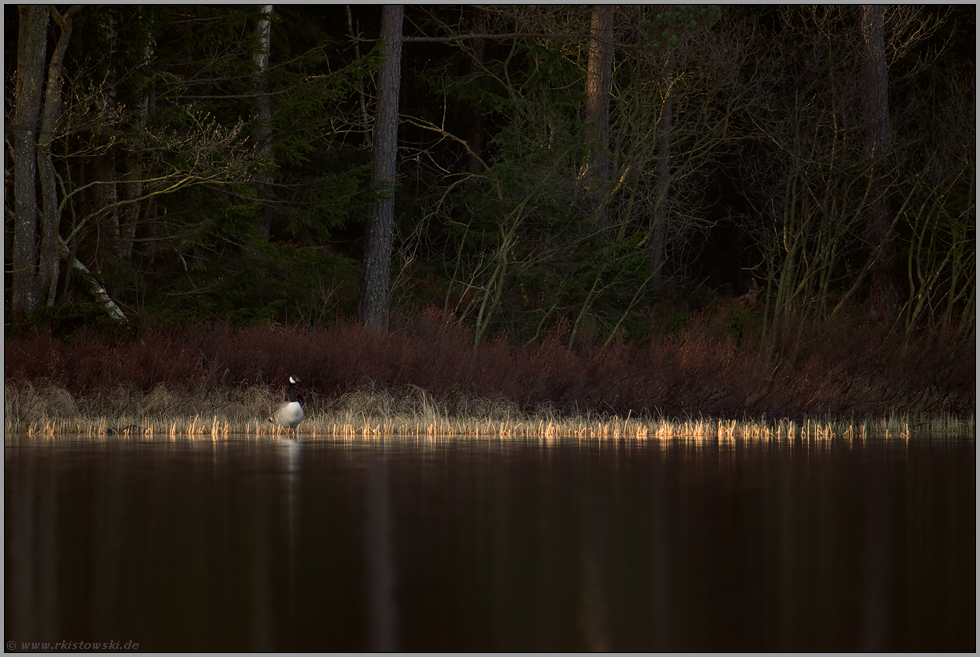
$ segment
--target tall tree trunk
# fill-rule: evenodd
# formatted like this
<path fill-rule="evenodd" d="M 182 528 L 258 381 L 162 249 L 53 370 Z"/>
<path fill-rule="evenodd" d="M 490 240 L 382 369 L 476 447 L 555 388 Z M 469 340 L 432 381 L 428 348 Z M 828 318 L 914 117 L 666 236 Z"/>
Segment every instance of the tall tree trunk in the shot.
<path fill-rule="evenodd" d="M 19 24 L 14 119 L 12 127 L 14 170 L 14 222 L 12 278 L 12 311 L 28 317 L 38 308 L 40 291 L 37 284 L 38 228 L 36 146 L 47 47 L 46 32 L 48 20 L 48 7 L 36 5 L 20 5 L 19 10 Z"/>
<path fill-rule="evenodd" d="M 484 124 L 481 109 L 477 101 L 471 101 L 470 106 L 467 136 L 469 150 L 467 154 L 466 169 L 471 176 L 466 183 L 466 191 L 471 194 L 477 193 L 479 189 L 479 180 L 476 176 L 483 173 L 485 168 L 482 161 Z M 478 38 L 474 40 L 472 53 L 468 63 L 468 72 L 474 76 L 478 75 L 482 69 L 485 56 L 486 44 L 484 39 Z M 485 30 L 485 17 L 483 9 L 472 7 L 470 11 L 471 32 L 475 34 L 483 34 Z"/>
<path fill-rule="evenodd" d="M 270 99 L 266 94 L 268 86 L 268 74 L 271 40 L 271 17 L 274 5 L 264 5 L 261 11 L 262 17 L 257 23 L 255 31 L 259 42 L 259 51 L 254 55 L 257 68 L 256 77 L 255 127 L 254 135 L 263 166 L 271 168 L 274 164 L 271 141 L 271 126 L 272 116 Z M 272 177 L 267 168 L 256 175 L 256 190 L 262 200 L 262 209 L 259 220 L 257 233 L 262 237 L 269 238 L 274 212 L 271 201 L 272 189 Z"/>
<path fill-rule="evenodd" d="M 55 300 L 61 254 L 59 239 L 59 215 L 56 176 L 51 149 L 57 122 L 60 116 L 62 100 L 62 73 L 64 57 L 73 30 L 73 17 L 81 8 L 80 4 L 72 7 L 62 15 L 53 5 L 49 11 L 62 30 L 49 66 L 44 103 L 38 136 L 37 159 L 42 201 L 42 229 L 40 263 L 37 284 L 39 294 L 47 287 L 47 305 L 52 306 Z"/>
<path fill-rule="evenodd" d="M 131 262 L 138 223 L 142 205 L 139 200 L 142 196 L 144 168 L 142 156 L 138 148 L 130 147 L 126 151 L 123 189 L 124 199 L 129 202 L 120 208 L 121 216 L 121 236 L 120 255 L 127 262 Z M 151 88 L 145 82 L 139 86 L 137 106 L 133 127 L 137 132 L 142 132 L 146 126 L 149 113 Z M 138 24 L 138 29 L 142 29 L 146 44 L 143 55 L 143 67 L 147 68 L 151 63 L 154 51 L 154 42 L 151 23 L 144 6 Z"/>
<path fill-rule="evenodd" d="M 615 13 L 615 5 L 594 5 L 592 10 L 588 61 L 586 77 L 586 106 L 585 110 L 586 144 L 591 146 L 585 184 L 589 191 L 594 220 L 603 228 L 606 223 L 606 210 L 603 196 L 609 177 L 608 142 L 609 113 L 613 56 L 613 32 Z"/>
<path fill-rule="evenodd" d="M 101 224 L 107 231 L 109 238 L 109 247 L 118 256 L 121 243 L 119 198 L 117 183 L 116 156 L 114 146 L 108 146 L 103 153 L 93 158 L 93 171 L 94 179 L 99 182 L 94 189 L 94 195 L 98 210 L 98 217 Z M 98 127 L 96 133 L 103 143 L 112 139 L 103 127 Z M 98 254 L 94 260 L 95 269 L 100 270 Z"/>
<path fill-rule="evenodd" d="M 116 151 L 113 145 L 113 135 L 107 133 L 113 129 L 111 123 L 97 126 L 96 135 L 109 144 L 101 155 L 95 158 L 95 177 L 100 182 L 96 189 L 97 204 L 105 211 L 104 219 L 110 234 L 112 251 L 119 255 L 122 241 L 120 227 L 120 212 L 118 204 L 119 200 L 117 182 Z M 108 42 L 108 72 L 106 80 L 106 114 L 110 117 L 115 117 L 117 112 L 117 81 L 121 77 L 116 68 L 116 46 L 118 39 L 118 26 L 116 13 L 110 9 L 105 15 L 105 21 L 101 26 Z"/>
<path fill-rule="evenodd" d="M 882 246 L 871 272 L 871 306 L 884 317 L 889 318 L 895 314 L 897 307 L 897 293 L 893 285 L 891 267 L 894 249 L 888 200 L 886 196 L 887 180 L 881 169 L 886 162 L 890 150 L 887 69 L 884 53 L 884 24 L 883 7 L 879 5 L 862 5 L 860 10 L 863 52 L 862 63 L 862 98 L 866 135 L 866 149 L 869 157 L 870 195 L 868 206 L 867 235 L 871 249 Z"/>
<path fill-rule="evenodd" d="M 130 149 L 125 155 L 125 170 L 123 184 L 123 198 L 128 202 L 120 207 L 120 215 L 121 224 L 119 254 L 122 259 L 127 262 L 131 261 L 141 207 L 140 199 L 143 191 L 143 164 L 139 154 Z M 145 114 L 138 121 L 138 125 L 145 125 Z"/>
<path fill-rule="evenodd" d="M 673 65 L 668 57 L 660 82 L 661 111 L 658 128 L 656 132 L 659 141 L 655 185 L 655 203 L 648 252 L 649 261 L 654 273 L 650 284 L 652 289 L 657 290 L 662 286 L 668 214 L 668 201 L 671 155 L 671 137 L 673 100 L 671 89 L 673 78 Z"/>
<path fill-rule="evenodd" d="M 398 116 L 404 5 L 384 5 L 382 11 L 383 61 L 379 72 L 373 146 L 372 183 L 382 191 L 379 201 L 372 209 L 367 229 L 365 254 L 362 269 L 359 299 L 359 317 L 366 327 L 383 331 L 387 328 L 391 257 L 394 229 L 394 184 L 396 167 Z"/>

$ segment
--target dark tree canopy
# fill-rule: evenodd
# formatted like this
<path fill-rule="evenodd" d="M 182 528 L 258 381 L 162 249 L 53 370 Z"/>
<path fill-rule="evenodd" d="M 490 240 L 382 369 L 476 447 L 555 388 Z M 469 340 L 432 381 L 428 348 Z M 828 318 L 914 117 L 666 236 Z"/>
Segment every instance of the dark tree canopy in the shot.
<path fill-rule="evenodd" d="M 784 328 L 856 314 L 908 335 L 937 325 L 970 336 L 975 330 L 975 7 L 744 6 L 407 6 L 398 62 L 386 57 L 389 9 L 373 6 L 142 5 L 9 7 L 5 10 L 7 102 L 5 110 L 5 308 L 9 326 L 49 325 L 68 332 L 79 326 L 222 320 L 315 326 L 353 316 L 380 327 L 390 312 L 436 306 L 472 327 L 476 342 L 496 336 L 531 343 L 564 326 L 567 346 L 638 339 L 719 298 L 750 297 L 763 334 L 777 337 Z"/>

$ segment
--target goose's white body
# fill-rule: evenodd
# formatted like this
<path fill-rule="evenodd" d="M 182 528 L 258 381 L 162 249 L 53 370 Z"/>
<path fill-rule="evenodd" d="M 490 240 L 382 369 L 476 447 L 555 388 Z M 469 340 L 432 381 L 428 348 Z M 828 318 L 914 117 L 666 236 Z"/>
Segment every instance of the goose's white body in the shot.
<path fill-rule="evenodd" d="M 292 401 L 280 407 L 275 416 L 275 423 L 287 428 L 294 429 L 300 424 L 304 417 L 304 413 L 300 404 L 298 401 Z"/>
<path fill-rule="evenodd" d="M 289 378 L 290 384 L 290 401 L 280 407 L 269 421 L 282 427 L 290 429 L 294 429 L 300 424 L 304 417 L 304 413 L 302 408 L 296 397 L 295 388 L 295 384 L 300 382 L 299 378 L 294 375 Z"/>

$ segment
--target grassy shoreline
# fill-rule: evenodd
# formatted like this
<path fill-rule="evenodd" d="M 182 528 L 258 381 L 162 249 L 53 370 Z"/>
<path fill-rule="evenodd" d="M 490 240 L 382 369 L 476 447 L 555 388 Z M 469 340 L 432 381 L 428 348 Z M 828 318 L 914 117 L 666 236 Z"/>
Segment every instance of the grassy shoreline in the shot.
<path fill-rule="evenodd" d="M 350 322 L 315 331 L 274 325 L 191 324 L 179 327 L 143 327 L 137 335 L 111 337 L 86 331 L 59 337 L 44 332 L 5 336 L 5 428 L 9 431 L 98 435 L 131 424 L 146 426 L 155 434 L 276 434 L 277 428 L 265 420 L 286 399 L 288 375 L 302 378 L 297 393 L 307 415 L 299 434 L 410 435 L 748 436 L 894 434 L 915 431 L 972 431 L 976 402 L 975 339 L 938 329 L 924 332 L 910 342 L 883 327 L 850 318 L 768 336 L 732 329 L 733 304 L 696 315 L 686 329 L 624 344 L 566 347 L 559 333 L 533 344 L 515 345 L 501 339 L 484 341 L 476 348 L 469 328 L 432 309 L 404 319 L 386 334 Z"/>
<path fill-rule="evenodd" d="M 794 440 L 866 439 L 871 436 L 907 439 L 913 435 L 975 435 L 975 417 L 896 412 L 882 417 L 796 417 L 735 419 L 705 416 L 678 418 L 606 414 L 558 414 L 547 408 L 524 412 L 508 401 L 466 398 L 453 405 L 442 404 L 417 386 L 395 391 L 365 386 L 327 400 L 313 393 L 304 401 L 308 413 L 296 434 L 311 438 L 332 436 L 369 439 L 383 437 L 451 437 L 635 439 L 667 439 L 680 438 L 777 441 Z M 265 420 L 281 398 L 275 387 L 257 386 L 219 390 L 197 395 L 182 394 L 159 385 L 146 395 L 122 388 L 88 398 L 75 398 L 65 388 L 5 385 L 5 433 L 50 436 L 75 435 L 98 437 L 124 432 L 122 428 L 137 424 L 143 437 L 207 436 L 217 438 L 235 435 L 281 437 L 293 434 Z"/>
<path fill-rule="evenodd" d="M 615 440 L 625 439 L 648 440 L 695 439 L 699 440 L 776 442 L 887 439 L 909 440 L 916 436 L 975 436 L 975 422 L 973 418 L 960 419 L 948 418 L 920 421 L 910 417 L 897 416 L 889 419 L 859 421 L 808 419 L 798 423 L 791 420 L 765 421 L 701 418 L 694 420 L 639 420 L 618 418 L 607 421 L 568 420 L 488 423 L 475 419 L 450 419 L 425 423 L 394 419 L 376 418 L 357 424 L 339 422 L 331 418 L 312 418 L 297 430 L 296 437 L 305 438 L 390 439 L 413 438 L 586 439 Z M 74 420 L 57 420 L 27 425 L 5 422 L 5 433 L 33 436 L 81 436 L 100 438 L 115 434 L 130 437 L 171 439 L 178 437 L 228 438 L 234 436 L 293 438 L 293 432 L 259 421 L 238 424 L 220 420 L 215 416 L 209 420 L 201 417 L 169 420 L 134 418 L 133 425 L 141 421 L 139 434 L 113 429 L 105 418 L 86 418 Z"/>

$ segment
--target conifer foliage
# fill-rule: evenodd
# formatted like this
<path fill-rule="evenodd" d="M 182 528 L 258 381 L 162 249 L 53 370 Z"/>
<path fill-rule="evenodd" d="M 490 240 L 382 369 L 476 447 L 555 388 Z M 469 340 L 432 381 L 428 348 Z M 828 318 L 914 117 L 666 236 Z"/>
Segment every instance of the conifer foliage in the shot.
<path fill-rule="evenodd" d="M 138 332 L 140 326 L 219 320 L 239 325 L 273 322 L 315 330 L 352 317 L 384 330 L 392 314 L 436 306 L 466 328 L 474 343 L 539 344 L 560 329 L 566 349 L 644 341 L 714 302 L 751 297 L 750 322 L 773 360 L 792 337 L 825 324 L 861 318 L 908 346 L 927 332 L 968 340 L 975 332 L 975 21 L 972 11 L 951 7 L 680 7 L 640 5 L 406 6 L 394 31 L 395 7 L 182 5 L 6 6 L 5 301 L 8 328 L 48 327 L 61 334 L 99 326 Z"/>

